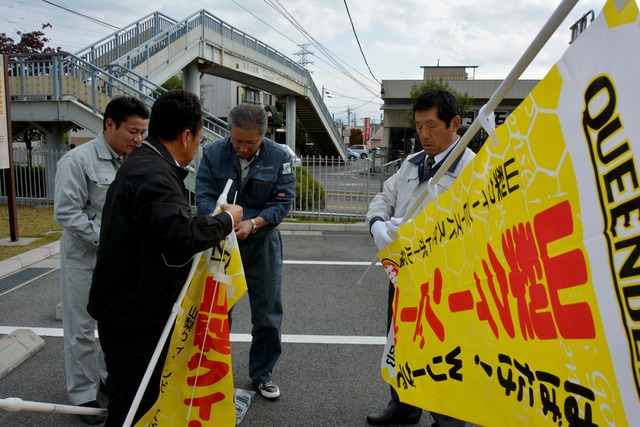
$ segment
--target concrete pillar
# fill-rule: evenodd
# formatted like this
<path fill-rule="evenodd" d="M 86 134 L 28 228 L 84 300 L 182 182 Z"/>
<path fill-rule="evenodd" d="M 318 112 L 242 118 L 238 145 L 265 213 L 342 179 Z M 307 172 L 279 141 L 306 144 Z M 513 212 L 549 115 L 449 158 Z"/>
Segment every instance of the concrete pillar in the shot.
<path fill-rule="evenodd" d="M 56 133 L 45 131 L 44 136 L 45 143 L 48 150 L 64 150 L 65 146 L 64 135 L 61 133 Z"/>
<path fill-rule="evenodd" d="M 296 122 L 296 100 L 294 95 L 288 95 L 286 99 L 286 143 L 295 153 Z"/>
<path fill-rule="evenodd" d="M 47 151 L 51 152 L 55 149 L 55 152 L 62 152 L 65 148 L 64 137 L 63 133 L 59 131 L 59 126 L 57 123 L 53 123 L 50 131 L 43 131 Z M 45 169 L 46 193 L 49 198 L 53 199 L 55 184 L 55 176 L 57 157 L 52 155 L 48 155 L 44 157 Z"/>
<path fill-rule="evenodd" d="M 200 75 L 197 62 L 192 62 L 182 69 L 183 77 L 183 82 L 185 90 L 195 94 L 199 97 L 200 95 Z"/>

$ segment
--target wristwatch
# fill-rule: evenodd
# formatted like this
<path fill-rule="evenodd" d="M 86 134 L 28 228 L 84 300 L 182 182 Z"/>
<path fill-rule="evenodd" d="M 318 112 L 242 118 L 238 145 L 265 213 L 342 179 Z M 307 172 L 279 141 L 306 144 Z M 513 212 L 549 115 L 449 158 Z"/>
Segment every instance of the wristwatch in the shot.
<path fill-rule="evenodd" d="M 251 232 L 252 234 L 257 232 L 258 228 L 258 227 L 254 219 L 252 218 L 251 217 L 250 221 L 252 225 L 252 230 Z"/>

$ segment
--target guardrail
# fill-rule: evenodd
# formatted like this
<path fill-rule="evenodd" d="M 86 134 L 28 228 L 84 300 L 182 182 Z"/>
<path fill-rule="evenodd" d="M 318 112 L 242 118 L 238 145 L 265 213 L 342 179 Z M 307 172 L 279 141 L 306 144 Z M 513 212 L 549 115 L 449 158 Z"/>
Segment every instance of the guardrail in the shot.
<path fill-rule="evenodd" d="M 296 173 L 296 198 L 288 217 L 297 218 L 342 221 L 363 221 L 371 200 L 378 191 L 378 186 L 395 171 L 398 161 L 389 163 L 373 172 L 370 159 L 362 159 L 345 161 L 338 157 L 310 157 L 303 156 L 295 167 Z M 14 148 L 14 168 L 16 172 L 17 203 L 21 205 L 53 205 L 53 180 L 59 158 L 64 155 L 64 151 L 50 150 L 41 145 L 30 151 L 23 146 Z M 6 181 L 0 173 L 0 203 L 6 203 L 7 197 Z M 189 191 L 190 202 L 195 206 L 195 198 L 192 191 Z"/>
<path fill-rule="evenodd" d="M 110 64 L 123 55 L 176 24 L 176 21 L 158 12 L 154 12 L 127 26 L 103 38 L 89 46 L 75 53 L 75 56 L 101 68 Z"/>

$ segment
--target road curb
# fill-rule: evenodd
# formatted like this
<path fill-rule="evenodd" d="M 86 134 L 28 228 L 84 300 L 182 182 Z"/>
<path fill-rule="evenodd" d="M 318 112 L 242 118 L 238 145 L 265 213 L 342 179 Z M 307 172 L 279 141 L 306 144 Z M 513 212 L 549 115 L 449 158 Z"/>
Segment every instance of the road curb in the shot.
<path fill-rule="evenodd" d="M 0 261 L 0 278 L 6 276 L 31 265 L 38 262 L 56 255 L 60 253 L 59 244 L 59 240 L 42 246 L 29 251 L 4 260 Z"/>

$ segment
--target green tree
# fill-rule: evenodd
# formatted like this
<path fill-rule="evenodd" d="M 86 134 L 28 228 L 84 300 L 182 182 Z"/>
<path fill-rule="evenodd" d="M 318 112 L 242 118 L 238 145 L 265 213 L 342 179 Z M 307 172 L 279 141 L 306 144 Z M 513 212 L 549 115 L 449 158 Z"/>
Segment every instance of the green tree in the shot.
<path fill-rule="evenodd" d="M 351 132 L 349 139 L 349 145 L 351 146 L 364 144 L 363 139 L 363 131 L 357 128 L 353 128 L 352 127 Z"/>
<path fill-rule="evenodd" d="M 183 89 L 183 82 L 179 75 L 174 75 L 165 82 L 162 85 L 162 87 L 168 90 L 177 89 Z"/>
<path fill-rule="evenodd" d="M 418 85 L 413 85 L 410 90 L 410 98 L 412 105 L 419 95 L 430 89 L 442 88 L 451 92 L 458 102 L 462 114 L 472 106 L 473 98 L 469 96 L 467 92 L 461 94 L 454 89 L 446 82 L 441 79 L 437 80 L 427 80 Z M 408 109 L 405 114 L 406 118 L 410 125 L 410 127 L 415 129 L 415 121 L 412 109 Z"/>
<path fill-rule="evenodd" d="M 300 152 L 302 148 L 309 140 L 309 135 L 304 126 L 298 117 L 296 117 L 296 127 L 295 146 Z"/>
<path fill-rule="evenodd" d="M 179 75 L 175 75 L 171 77 L 161 85 L 161 89 L 157 89 L 153 91 L 152 98 L 156 99 L 163 93 L 170 90 L 175 89 L 183 89 L 183 82 Z"/>
<path fill-rule="evenodd" d="M 322 186 L 305 167 L 301 166 L 296 167 L 296 180 L 295 205 L 297 210 L 312 210 L 316 207 L 324 208 L 325 200 L 325 191 Z"/>

